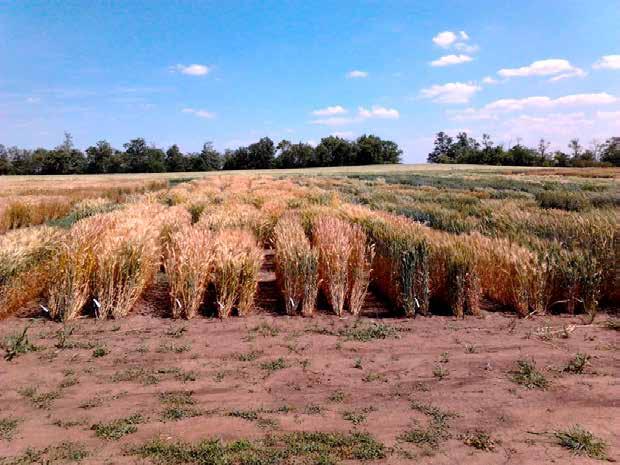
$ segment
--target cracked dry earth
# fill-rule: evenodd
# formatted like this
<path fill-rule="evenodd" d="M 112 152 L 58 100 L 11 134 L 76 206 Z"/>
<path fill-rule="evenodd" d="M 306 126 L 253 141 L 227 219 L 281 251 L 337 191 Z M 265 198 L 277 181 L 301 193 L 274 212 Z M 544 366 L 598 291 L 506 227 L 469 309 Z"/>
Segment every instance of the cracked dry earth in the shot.
<path fill-rule="evenodd" d="M 37 349 L 0 363 L 0 464 L 59 463 L 108 464 L 178 463 L 389 464 L 493 464 L 602 463 L 560 447 L 552 432 L 579 424 L 608 443 L 608 457 L 617 459 L 620 433 L 618 333 L 601 325 L 607 317 L 600 314 L 593 326 L 581 326 L 578 317 L 535 317 L 524 321 L 502 313 L 485 313 L 483 318 L 422 317 L 415 319 L 342 319 L 321 313 L 311 319 L 263 314 L 225 320 L 199 318 L 189 321 L 175 321 L 139 311 L 120 321 L 80 320 L 66 326 L 42 319 L 13 318 L 0 323 L 0 339 L 29 326 L 28 339 Z M 548 383 L 547 389 L 529 388 L 514 382 L 512 373 L 519 360 L 533 360 Z M 581 375 L 562 371 L 578 352 L 591 356 Z M 206 438 L 222 440 L 199 449 L 165 449 L 179 440 L 196 445 Z M 571 324 L 577 325 L 572 332 L 552 332 Z M 291 435 L 295 432 L 323 432 L 331 435 Z"/>

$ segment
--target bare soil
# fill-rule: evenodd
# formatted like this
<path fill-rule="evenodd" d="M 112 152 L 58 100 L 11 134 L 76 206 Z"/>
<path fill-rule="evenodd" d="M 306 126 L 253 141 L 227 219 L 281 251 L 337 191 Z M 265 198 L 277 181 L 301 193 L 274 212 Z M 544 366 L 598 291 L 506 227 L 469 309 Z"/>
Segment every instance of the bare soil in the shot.
<path fill-rule="evenodd" d="M 618 332 L 603 327 L 604 315 L 587 327 L 574 317 L 536 317 L 525 320 L 507 314 L 486 312 L 482 318 L 422 317 L 410 320 L 393 318 L 339 318 L 321 312 L 313 318 L 290 317 L 260 312 L 250 317 L 222 320 L 201 317 L 187 322 L 164 318 L 143 302 L 141 309 L 120 322 L 82 319 L 65 327 L 65 341 L 57 334 L 64 326 L 44 319 L 14 318 L 0 322 L 0 339 L 31 325 L 27 334 L 37 350 L 0 363 L 0 418 L 17 420 L 16 426 L 0 437 L 0 456 L 8 463 L 42 463 L 23 455 L 28 448 L 36 452 L 70 441 L 79 444 L 84 464 L 120 464 L 151 463 L 130 450 L 152 439 L 195 441 L 214 437 L 226 442 L 243 438 L 253 440 L 294 431 L 367 432 L 385 446 L 385 458 L 367 463 L 404 464 L 498 464 L 601 463 L 559 447 L 552 433 L 578 423 L 609 444 L 609 456 L 617 459 L 620 434 Z M 545 389 L 527 388 L 511 379 L 518 360 L 533 360 L 550 385 Z M 138 414 L 142 417 L 120 437 L 106 439 L 91 427 Z M 582 375 L 562 371 L 578 352 L 592 356 Z M 479 432 L 489 435 L 493 451 L 478 450 L 469 439 Z M 56 455 L 49 463 L 67 463 L 81 454 Z M 427 431 L 433 440 L 412 440 L 411 431 Z M 440 424 L 433 423 L 437 412 L 448 414 Z"/>

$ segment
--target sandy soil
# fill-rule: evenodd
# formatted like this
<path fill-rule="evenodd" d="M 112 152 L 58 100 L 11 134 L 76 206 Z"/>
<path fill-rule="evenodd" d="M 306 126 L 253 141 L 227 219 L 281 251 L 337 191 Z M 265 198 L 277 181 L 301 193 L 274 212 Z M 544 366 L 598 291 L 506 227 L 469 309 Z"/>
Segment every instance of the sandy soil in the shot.
<path fill-rule="evenodd" d="M 154 438 L 194 441 L 209 437 L 228 441 L 242 438 L 255 439 L 291 431 L 366 431 L 386 446 L 386 458 L 368 463 L 480 464 L 601 463 L 594 460 L 575 456 L 558 445 L 550 432 L 578 423 L 609 443 L 609 456 L 619 458 L 620 433 L 618 333 L 600 326 L 578 326 L 566 337 L 539 334 L 581 322 L 575 317 L 542 317 L 522 321 L 501 313 L 486 313 L 483 318 L 422 317 L 412 320 L 385 318 L 342 319 L 321 313 L 312 319 L 265 314 L 226 320 L 198 318 L 188 322 L 170 320 L 145 311 L 119 321 L 80 320 L 70 325 L 74 331 L 58 349 L 60 324 L 40 319 L 15 318 L 0 322 L 0 339 L 31 324 L 28 335 L 39 349 L 0 363 L 0 419 L 17 419 L 17 426 L 0 441 L 0 457 L 19 457 L 28 447 L 38 450 L 72 440 L 87 452 L 83 464 L 119 464 L 150 463 L 128 452 L 131 447 Z M 529 389 L 512 381 L 511 372 L 519 359 L 533 359 L 550 384 L 547 389 Z M 404 441 L 406 431 L 433 428 L 428 405 L 450 414 L 434 447 Z M 100 438 L 90 426 L 136 415 L 143 415 L 135 430 L 117 439 Z M 172 406 L 161 394 L 176 391 L 191 393 L 192 406 L 181 405 L 181 419 L 164 418 L 165 409 Z M 494 451 L 483 451 L 466 444 L 468 435 L 478 431 L 486 432 L 495 443 Z M 582 375 L 561 371 L 578 351 L 593 357 Z M 386 339 L 354 340 L 376 324 L 387 332 Z"/>

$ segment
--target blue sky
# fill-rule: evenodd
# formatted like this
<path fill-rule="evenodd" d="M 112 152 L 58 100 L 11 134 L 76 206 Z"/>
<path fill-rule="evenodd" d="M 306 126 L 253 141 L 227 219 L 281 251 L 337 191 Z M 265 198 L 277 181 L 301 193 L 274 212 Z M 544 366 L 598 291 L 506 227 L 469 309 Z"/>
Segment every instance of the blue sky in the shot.
<path fill-rule="evenodd" d="M 478 137 L 486 131 L 498 142 L 535 144 L 541 136 L 561 148 L 575 135 L 585 144 L 620 133 L 620 4 L 619 0 L 454 1 L 110 1 L 0 1 L 0 143 L 25 147 L 54 146 L 61 142 L 63 131 L 72 132 L 76 145 L 83 148 L 105 138 L 117 147 L 137 136 L 164 148 L 176 142 L 186 151 L 199 150 L 204 141 L 212 141 L 221 149 L 249 143 L 267 134 L 275 140 L 316 141 L 330 133 L 352 138 L 367 132 L 394 140 L 405 150 L 405 162 L 424 162 L 436 132 L 466 130 Z"/>

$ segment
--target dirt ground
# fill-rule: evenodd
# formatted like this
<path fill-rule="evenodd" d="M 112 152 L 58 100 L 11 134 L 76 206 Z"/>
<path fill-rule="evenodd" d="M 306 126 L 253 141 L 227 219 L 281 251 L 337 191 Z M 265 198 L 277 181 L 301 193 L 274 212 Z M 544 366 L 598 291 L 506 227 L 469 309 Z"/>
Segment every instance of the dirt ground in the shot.
<path fill-rule="evenodd" d="M 189 321 L 174 321 L 145 311 L 119 321 L 78 320 L 67 327 L 42 319 L 13 318 L 0 323 L 0 339 L 21 330 L 30 323 L 29 340 L 38 349 L 0 363 L 0 421 L 5 420 L 0 436 L 0 463 L 68 463 L 76 458 L 85 464 L 128 464 L 152 462 L 134 453 L 134 448 L 152 439 L 196 441 L 206 438 L 257 440 L 289 432 L 366 432 L 383 445 L 383 458 L 363 463 L 493 464 L 601 463 L 560 448 L 552 432 L 579 424 L 609 444 L 608 457 L 619 459 L 620 431 L 618 332 L 603 327 L 606 316 L 600 315 L 593 326 L 582 326 L 576 317 L 535 317 L 526 321 L 503 313 L 485 313 L 483 318 L 421 317 L 414 319 L 340 319 L 327 313 L 308 318 L 264 314 L 225 320 L 199 318 Z M 533 360 L 549 384 L 546 389 L 524 387 L 512 379 L 518 360 Z M 592 356 L 582 375 L 562 371 L 578 352 Z M 119 428 L 105 428 L 111 421 L 131 418 Z M 480 449 L 473 447 L 480 432 L 486 435 Z M 337 460 L 333 463 L 361 463 L 361 460 Z"/>

